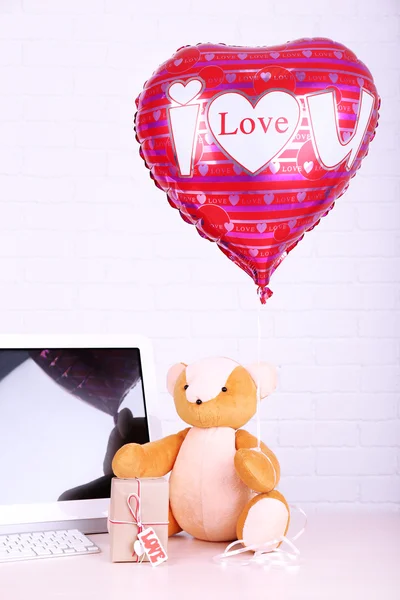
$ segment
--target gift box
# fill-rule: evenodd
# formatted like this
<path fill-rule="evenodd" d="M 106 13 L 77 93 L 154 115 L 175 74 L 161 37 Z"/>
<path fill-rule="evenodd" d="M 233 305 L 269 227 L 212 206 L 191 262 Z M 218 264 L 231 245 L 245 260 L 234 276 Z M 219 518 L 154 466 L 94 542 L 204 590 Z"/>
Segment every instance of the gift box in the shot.
<path fill-rule="evenodd" d="M 163 478 L 122 479 L 112 478 L 109 520 L 110 545 L 112 562 L 136 562 L 149 561 L 148 555 L 142 552 L 145 539 L 158 537 L 163 550 L 167 553 L 168 533 L 169 498 L 169 482 Z M 139 546 L 137 542 L 142 533 L 145 537 Z"/>

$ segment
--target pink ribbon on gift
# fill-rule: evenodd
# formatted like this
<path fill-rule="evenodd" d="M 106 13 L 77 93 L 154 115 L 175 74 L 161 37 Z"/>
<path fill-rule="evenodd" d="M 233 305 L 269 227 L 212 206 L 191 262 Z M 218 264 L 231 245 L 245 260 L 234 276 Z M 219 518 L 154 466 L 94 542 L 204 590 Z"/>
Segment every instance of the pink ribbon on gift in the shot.
<path fill-rule="evenodd" d="M 126 501 L 129 511 L 132 516 L 132 521 L 123 521 L 108 519 L 111 524 L 125 524 L 136 525 L 138 529 L 138 533 L 142 532 L 145 526 L 168 525 L 169 522 L 150 522 L 143 523 L 141 519 L 141 484 L 140 479 L 136 478 L 138 489 L 138 493 L 133 493 L 128 496 Z M 133 550 L 132 556 L 136 556 L 136 562 L 140 561 L 137 553 Z M 134 498 L 136 502 L 136 507 L 132 507 L 131 502 Z"/>

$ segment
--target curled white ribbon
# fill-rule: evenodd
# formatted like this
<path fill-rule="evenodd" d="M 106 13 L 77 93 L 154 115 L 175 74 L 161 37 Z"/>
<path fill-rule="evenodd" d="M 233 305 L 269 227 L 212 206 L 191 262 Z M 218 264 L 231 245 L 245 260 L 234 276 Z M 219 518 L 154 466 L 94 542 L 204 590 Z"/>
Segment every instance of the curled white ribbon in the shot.
<path fill-rule="evenodd" d="M 305 512 L 299 507 L 295 505 L 290 505 L 291 508 L 298 511 L 304 518 L 304 523 L 302 527 L 291 539 L 286 536 L 281 536 L 276 539 L 267 541 L 262 544 L 247 546 L 243 546 L 243 540 L 238 540 L 231 543 L 227 546 L 223 553 L 219 554 L 214 557 L 214 561 L 221 563 L 223 565 L 228 565 L 230 557 L 247 553 L 252 551 L 253 555 L 242 561 L 232 561 L 232 565 L 242 565 L 257 564 L 269 568 L 273 566 L 281 567 L 287 570 L 299 567 L 300 552 L 294 543 L 305 531 L 307 524 L 307 517 Z M 280 543 L 286 544 L 290 550 L 285 550 L 281 548 L 273 548 Z M 239 546 L 236 550 L 234 546 Z"/>

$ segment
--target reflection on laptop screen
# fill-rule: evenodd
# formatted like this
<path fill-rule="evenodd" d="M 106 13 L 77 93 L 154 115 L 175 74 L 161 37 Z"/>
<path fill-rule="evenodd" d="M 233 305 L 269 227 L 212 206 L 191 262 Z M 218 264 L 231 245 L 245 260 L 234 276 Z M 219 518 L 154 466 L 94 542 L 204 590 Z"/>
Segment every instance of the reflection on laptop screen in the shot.
<path fill-rule="evenodd" d="M 42 503 L 65 500 L 109 498 L 112 473 L 111 462 L 116 451 L 127 442 L 146 443 L 149 438 L 139 349 L 81 349 L 0 350 L 0 494 L 0 505 Z"/>

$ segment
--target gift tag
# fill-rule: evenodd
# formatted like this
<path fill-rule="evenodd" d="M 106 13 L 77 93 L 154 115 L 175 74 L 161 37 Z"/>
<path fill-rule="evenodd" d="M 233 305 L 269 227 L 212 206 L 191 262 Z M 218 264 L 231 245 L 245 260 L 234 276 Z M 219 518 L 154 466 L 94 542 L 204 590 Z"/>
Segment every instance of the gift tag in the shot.
<path fill-rule="evenodd" d="M 153 567 L 156 566 L 167 560 L 168 557 L 157 535 L 154 530 L 150 526 L 136 536 L 141 544 L 142 549 L 146 554 Z"/>

